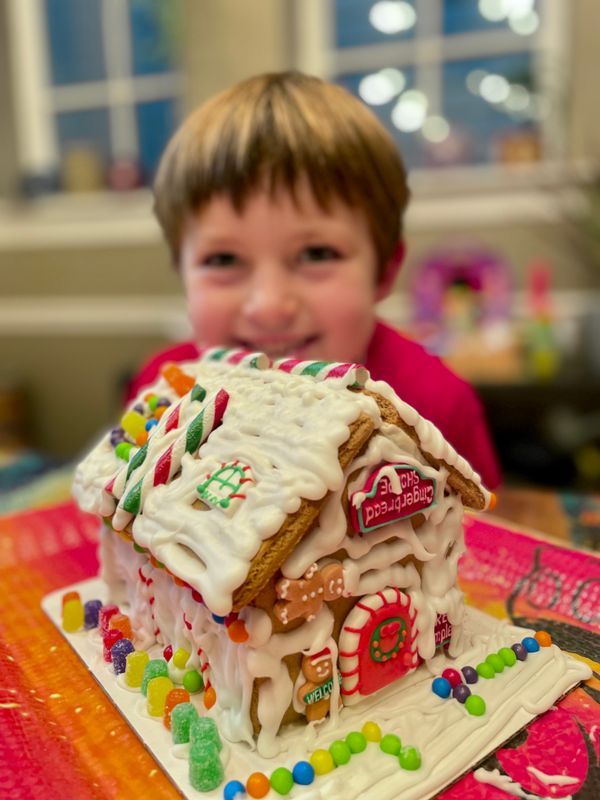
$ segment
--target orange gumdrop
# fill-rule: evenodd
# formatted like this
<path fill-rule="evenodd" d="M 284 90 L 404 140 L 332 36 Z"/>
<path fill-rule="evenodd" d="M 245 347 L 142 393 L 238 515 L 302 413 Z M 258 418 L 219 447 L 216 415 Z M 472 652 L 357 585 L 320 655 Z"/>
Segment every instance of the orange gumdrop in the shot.
<path fill-rule="evenodd" d="M 109 621 L 109 630 L 114 629 L 120 631 L 125 639 L 133 640 L 133 636 L 131 624 L 129 617 L 125 614 L 117 613 L 112 616 Z"/>
<path fill-rule="evenodd" d="M 170 362 L 161 367 L 161 373 L 178 395 L 182 396 L 192 389 L 195 384 L 194 378 L 181 370 L 177 364 Z"/>
<path fill-rule="evenodd" d="M 157 406 L 153 414 L 153 415 L 155 419 L 160 420 L 162 416 L 168 408 L 168 406 Z"/>
<path fill-rule="evenodd" d="M 207 710 L 211 708 L 215 704 L 216 700 L 216 692 L 212 686 L 206 689 L 204 693 L 204 700 L 203 698 L 204 705 Z"/>
<path fill-rule="evenodd" d="M 491 511 L 495 508 L 497 503 L 497 499 L 496 495 L 492 492 L 490 494 L 490 498 L 487 510 Z"/>
<path fill-rule="evenodd" d="M 146 443 L 148 439 L 148 432 L 145 430 L 137 436 L 135 440 L 137 445 L 141 447 L 146 444 Z"/>
<path fill-rule="evenodd" d="M 180 703 L 189 702 L 190 698 L 189 692 L 183 688 L 175 688 L 168 693 L 165 702 L 165 710 L 163 720 L 164 725 L 169 731 L 171 728 L 171 714 L 174 707 Z"/>
<path fill-rule="evenodd" d="M 550 634 L 546 631 L 542 631 L 535 632 L 535 638 L 538 643 L 541 647 L 550 647 L 552 644 L 552 638 Z"/>
<path fill-rule="evenodd" d="M 260 772 L 255 772 L 250 775 L 246 783 L 246 789 L 249 795 L 254 798 L 262 798 L 270 791 L 270 782 L 266 775 Z"/>
<path fill-rule="evenodd" d="M 71 600 L 81 600 L 79 592 L 75 591 L 70 591 L 65 593 L 62 597 L 62 606 L 64 607 L 65 603 Z"/>
<path fill-rule="evenodd" d="M 230 639 L 236 643 L 242 643 L 248 640 L 249 636 L 245 624 L 243 620 L 237 619 L 227 627 L 227 632 Z"/>

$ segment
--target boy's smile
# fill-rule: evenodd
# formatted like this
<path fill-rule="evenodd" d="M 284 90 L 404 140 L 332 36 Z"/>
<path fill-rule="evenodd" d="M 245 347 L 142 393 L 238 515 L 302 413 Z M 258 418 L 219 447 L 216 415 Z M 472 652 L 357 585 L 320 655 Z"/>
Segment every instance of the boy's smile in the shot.
<path fill-rule="evenodd" d="M 317 204 L 307 185 L 303 183 L 297 189 L 297 204 L 289 192 L 282 189 L 272 197 L 267 191 L 259 190 L 248 199 L 242 211 L 238 213 L 227 196 L 219 194 L 188 220 L 182 235 L 181 267 L 189 315 L 198 345 L 202 347 L 221 345 L 265 352 L 272 357 L 294 356 L 301 359 L 359 362 L 364 360 L 375 322 L 374 305 L 380 295 L 376 282 L 377 267 L 376 252 L 364 213 L 335 199 L 326 212 Z"/>

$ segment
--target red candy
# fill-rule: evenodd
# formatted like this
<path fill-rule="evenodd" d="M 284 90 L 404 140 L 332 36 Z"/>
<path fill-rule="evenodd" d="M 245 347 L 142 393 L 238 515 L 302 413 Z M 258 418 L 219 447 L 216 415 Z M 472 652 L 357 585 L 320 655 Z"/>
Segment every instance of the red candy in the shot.
<path fill-rule="evenodd" d="M 446 679 L 450 684 L 452 688 L 463 682 L 462 681 L 462 677 L 459 672 L 455 669 L 451 668 L 446 668 L 442 673 L 442 677 Z"/>
<path fill-rule="evenodd" d="M 163 652 L 163 656 L 164 658 L 167 662 L 171 660 L 173 653 L 173 649 L 172 645 L 168 645 L 164 648 Z"/>
<path fill-rule="evenodd" d="M 101 634 L 104 635 L 109 629 L 109 623 L 112 616 L 119 613 L 119 609 L 117 605 L 113 604 L 108 604 L 103 606 L 102 606 L 99 612 L 99 626 Z"/>
<path fill-rule="evenodd" d="M 103 657 L 106 662 L 111 663 L 112 659 L 111 648 L 116 642 L 123 638 L 123 635 L 121 631 L 117 629 L 110 629 L 103 637 Z"/>

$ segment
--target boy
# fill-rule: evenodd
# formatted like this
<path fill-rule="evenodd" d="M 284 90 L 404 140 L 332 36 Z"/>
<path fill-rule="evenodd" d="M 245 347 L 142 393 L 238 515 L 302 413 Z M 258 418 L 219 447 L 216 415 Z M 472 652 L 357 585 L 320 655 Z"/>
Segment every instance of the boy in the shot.
<path fill-rule="evenodd" d="M 188 118 L 170 142 L 162 158 L 155 184 L 155 210 L 183 282 L 194 340 L 169 348 L 151 359 L 132 383 L 130 397 L 155 379 L 164 362 L 195 359 L 199 347 L 227 346 L 265 352 L 272 357 L 293 356 L 301 359 L 364 363 L 374 379 L 387 381 L 404 400 L 437 425 L 454 447 L 469 460 L 491 489 L 499 483 L 498 468 L 479 402 L 470 386 L 455 376 L 438 359 L 375 318 L 375 304 L 389 293 L 403 258 L 402 220 L 409 196 L 403 164 L 392 139 L 372 114 L 343 88 L 294 72 L 253 77 L 211 99 Z"/>

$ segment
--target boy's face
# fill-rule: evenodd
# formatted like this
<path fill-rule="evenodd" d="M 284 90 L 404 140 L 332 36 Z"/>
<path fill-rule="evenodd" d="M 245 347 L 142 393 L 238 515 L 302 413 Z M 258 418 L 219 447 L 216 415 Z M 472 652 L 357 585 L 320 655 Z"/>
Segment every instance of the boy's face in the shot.
<path fill-rule="evenodd" d="M 327 213 L 317 204 L 307 186 L 303 184 L 297 194 L 298 206 L 287 191 L 281 190 L 272 199 L 267 191 L 258 191 L 249 198 L 242 213 L 237 213 L 227 196 L 216 196 L 201 211 L 190 217 L 184 229 L 181 250 L 181 268 L 189 315 L 197 342 L 202 347 L 222 345 L 267 353 L 271 357 L 293 356 L 302 360 L 325 360 L 343 362 L 363 362 L 374 325 L 374 304 L 378 298 L 376 251 L 363 213 L 336 200 Z"/>

